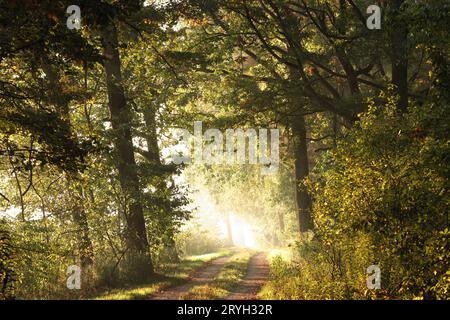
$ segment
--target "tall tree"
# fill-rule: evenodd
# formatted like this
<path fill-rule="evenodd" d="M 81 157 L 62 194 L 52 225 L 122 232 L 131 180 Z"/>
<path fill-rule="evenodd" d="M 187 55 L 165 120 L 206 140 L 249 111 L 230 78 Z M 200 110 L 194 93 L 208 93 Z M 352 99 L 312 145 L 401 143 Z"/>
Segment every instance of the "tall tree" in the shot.
<path fill-rule="evenodd" d="M 126 201 L 126 211 L 125 215 L 127 224 L 126 238 L 129 262 L 131 264 L 133 280 L 137 280 L 148 279 L 154 272 L 152 261 L 150 255 L 142 203 L 142 198 L 140 186 L 140 180 L 138 176 L 131 131 L 132 127 L 130 109 L 125 96 L 122 80 L 120 55 L 118 50 L 119 46 L 117 30 L 115 23 L 115 17 L 112 13 L 105 20 L 101 26 L 101 31 L 103 51 L 105 57 L 104 64 L 105 69 L 112 128 L 114 132 L 114 139 L 116 158 L 116 167 L 118 171 L 120 184 Z"/>

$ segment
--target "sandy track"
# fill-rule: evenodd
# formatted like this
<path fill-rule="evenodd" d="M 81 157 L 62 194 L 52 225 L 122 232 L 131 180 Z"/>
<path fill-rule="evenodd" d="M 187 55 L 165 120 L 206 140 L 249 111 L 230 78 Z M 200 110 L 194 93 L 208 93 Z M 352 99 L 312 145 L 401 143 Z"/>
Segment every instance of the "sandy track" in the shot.
<path fill-rule="evenodd" d="M 213 260 L 208 263 L 207 266 L 193 273 L 193 275 L 189 278 L 187 283 L 180 285 L 172 287 L 167 288 L 148 297 L 148 299 L 153 300 L 179 300 L 182 295 L 188 293 L 191 288 L 198 286 L 207 284 L 213 280 L 215 276 L 217 276 L 220 271 L 225 263 L 231 258 L 229 256 L 218 258 Z"/>
<path fill-rule="evenodd" d="M 243 279 L 231 292 L 225 299 L 228 300 L 254 300 L 258 299 L 257 295 L 264 283 L 267 281 L 269 273 L 269 267 L 265 252 L 261 252 L 251 258 L 247 271 L 246 275 Z"/>

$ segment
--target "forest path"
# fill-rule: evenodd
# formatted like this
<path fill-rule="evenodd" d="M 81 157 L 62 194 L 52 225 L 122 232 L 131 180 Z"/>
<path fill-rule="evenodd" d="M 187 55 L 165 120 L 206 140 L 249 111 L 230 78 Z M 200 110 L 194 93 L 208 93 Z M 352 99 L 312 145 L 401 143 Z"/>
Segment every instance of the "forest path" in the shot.
<path fill-rule="evenodd" d="M 200 286 L 205 285 L 212 281 L 218 274 L 221 270 L 225 263 L 227 263 L 231 256 L 225 256 L 213 260 L 209 262 L 206 266 L 199 270 L 194 272 L 189 278 L 187 282 L 183 284 L 167 288 L 148 297 L 149 300 L 178 300 L 183 295 L 189 292 L 189 290 L 195 286 Z"/>
<path fill-rule="evenodd" d="M 244 278 L 239 283 L 230 293 L 224 300 L 256 300 L 258 299 L 257 295 L 268 278 L 269 274 L 269 266 L 267 258 L 265 252 L 261 252 L 251 258 L 248 267 L 247 272 Z"/>

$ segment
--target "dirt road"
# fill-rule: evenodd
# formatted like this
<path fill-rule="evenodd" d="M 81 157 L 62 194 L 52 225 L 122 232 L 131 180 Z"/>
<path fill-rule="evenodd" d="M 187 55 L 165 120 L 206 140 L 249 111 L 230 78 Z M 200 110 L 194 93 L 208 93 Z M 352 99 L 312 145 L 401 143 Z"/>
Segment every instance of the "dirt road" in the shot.
<path fill-rule="evenodd" d="M 213 260 L 207 264 L 207 266 L 193 273 L 193 274 L 189 279 L 187 283 L 178 286 L 170 287 L 152 295 L 148 298 L 151 300 L 178 300 L 183 295 L 190 291 L 189 290 L 195 286 L 203 285 L 207 284 L 212 281 L 215 276 L 217 276 L 223 266 L 230 258 L 230 256 L 226 256 Z"/>
<path fill-rule="evenodd" d="M 230 294 L 224 299 L 229 300 L 254 300 L 258 299 L 257 295 L 261 288 L 267 280 L 269 275 L 269 267 L 265 252 L 261 252 L 250 259 L 249 266 L 248 265 L 247 273 L 243 280 L 239 283 L 237 287 L 232 290 Z"/>
<path fill-rule="evenodd" d="M 257 300 L 257 295 L 263 285 L 267 280 L 269 273 L 269 268 L 265 252 L 262 252 L 257 254 L 250 259 L 246 274 L 242 281 L 235 287 L 225 299 L 248 300 Z M 193 273 L 186 283 L 176 286 L 167 288 L 148 297 L 149 300 L 179 300 L 182 296 L 186 294 L 195 286 L 207 285 L 209 283 L 218 275 L 222 268 L 230 258 L 230 255 L 213 260 L 200 270 Z"/>

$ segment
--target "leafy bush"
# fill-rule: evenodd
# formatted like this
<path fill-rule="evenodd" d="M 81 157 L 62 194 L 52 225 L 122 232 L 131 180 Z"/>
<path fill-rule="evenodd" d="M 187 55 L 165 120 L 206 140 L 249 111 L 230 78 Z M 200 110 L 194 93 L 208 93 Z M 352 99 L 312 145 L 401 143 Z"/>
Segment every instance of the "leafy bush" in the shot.
<path fill-rule="evenodd" d="M 9 234 L 2 224 L 2 221 L 0 221 L 0 300 L 9 299 L 15 298 L 16 289 L 16 285 L 19 281 L 19 276 L 17 272 L 17 264 L 16 253 L 11 243 L 11 239 Z"/>
<path fill-rule="evenodd" d="M 450 248 L 448 211 L 449 195 L 448 191 L 449 163 L 449 127 L 448 104 L 443 102 L 412 107 L 408 114 L 396 113 L 396 98 L 381 96 L 388 101 L 385 106 L 377 107 L 372 103 L 367 113 L 361 115 L 359 123 L 340 143 L 335 151 L 327 154 L 316 169 L 317 179 L 311 184 L 315 199 L 314 215 L 317 228 L 317 236 L 323 244 L 346 245 L 350 239 L 358 239 L 358 233 L 368 237 L 374 263 L 380 266 L 382 274 L 382 286 L 388 296 L 404 298 L 449 298 Z"/>
<path fill-rule="evenodd" d="M 217 230 L 207 230 L 206 228 L 195 222 L 193 222 L 189 227 L 184 230 L 176 235 L 176 241 L 177 251 L 185 255 L 198 255 L 213 252 L 219 249 L 226 247 L 226 241 L 217 237 Z"/>
<path fill-rule="evenodd" d="M 307 300 L 312 299 L 361 299 L 367 297 L 366 287 L 366 265 L 370 259 L 370 251 L 367 247 L 367 240 L 362 237 L 352 243 L 333 243 L 327 244 L 316 239 L 300 239 L 294 249 L 294 257 L 289 260 L 284 259 L 280 256 L 275 256 L 270 262 L 270 280 L 264 287 L 261 293 L 261 297 L 267 299 Z"/>
<path fill-rule="evenodd" d="M 382 95 L 387 104 L 378 108 L 372 102 L 367 113 L 360 115 L 360 120 L 353 129 L 348 131 L 335 150 L 326 153 L 315 168 L 308 184 L 315 199 L 313 211 L 315 226 L 314 235 L 308 239 L 300 239 L 294 249 L 298 255 L 289 261 L 277 257 L 271 261 L 271 279 L 262 292 L 262 297 L 272 299 L 364 299 L 368 298 L 425 299 L 450 299 L 450 230 L 448 214 L 449 195 L 448 191 L 449 163 L 449 127 L 448 104 L 442 101 L 411 107 L 408 114 L 399 114 L 396 109 L 396 98 Z M 381 290 L 368 290 L 366 284 L 367 276 L 366 271 L 372 264 L 381 268 Z"/>

